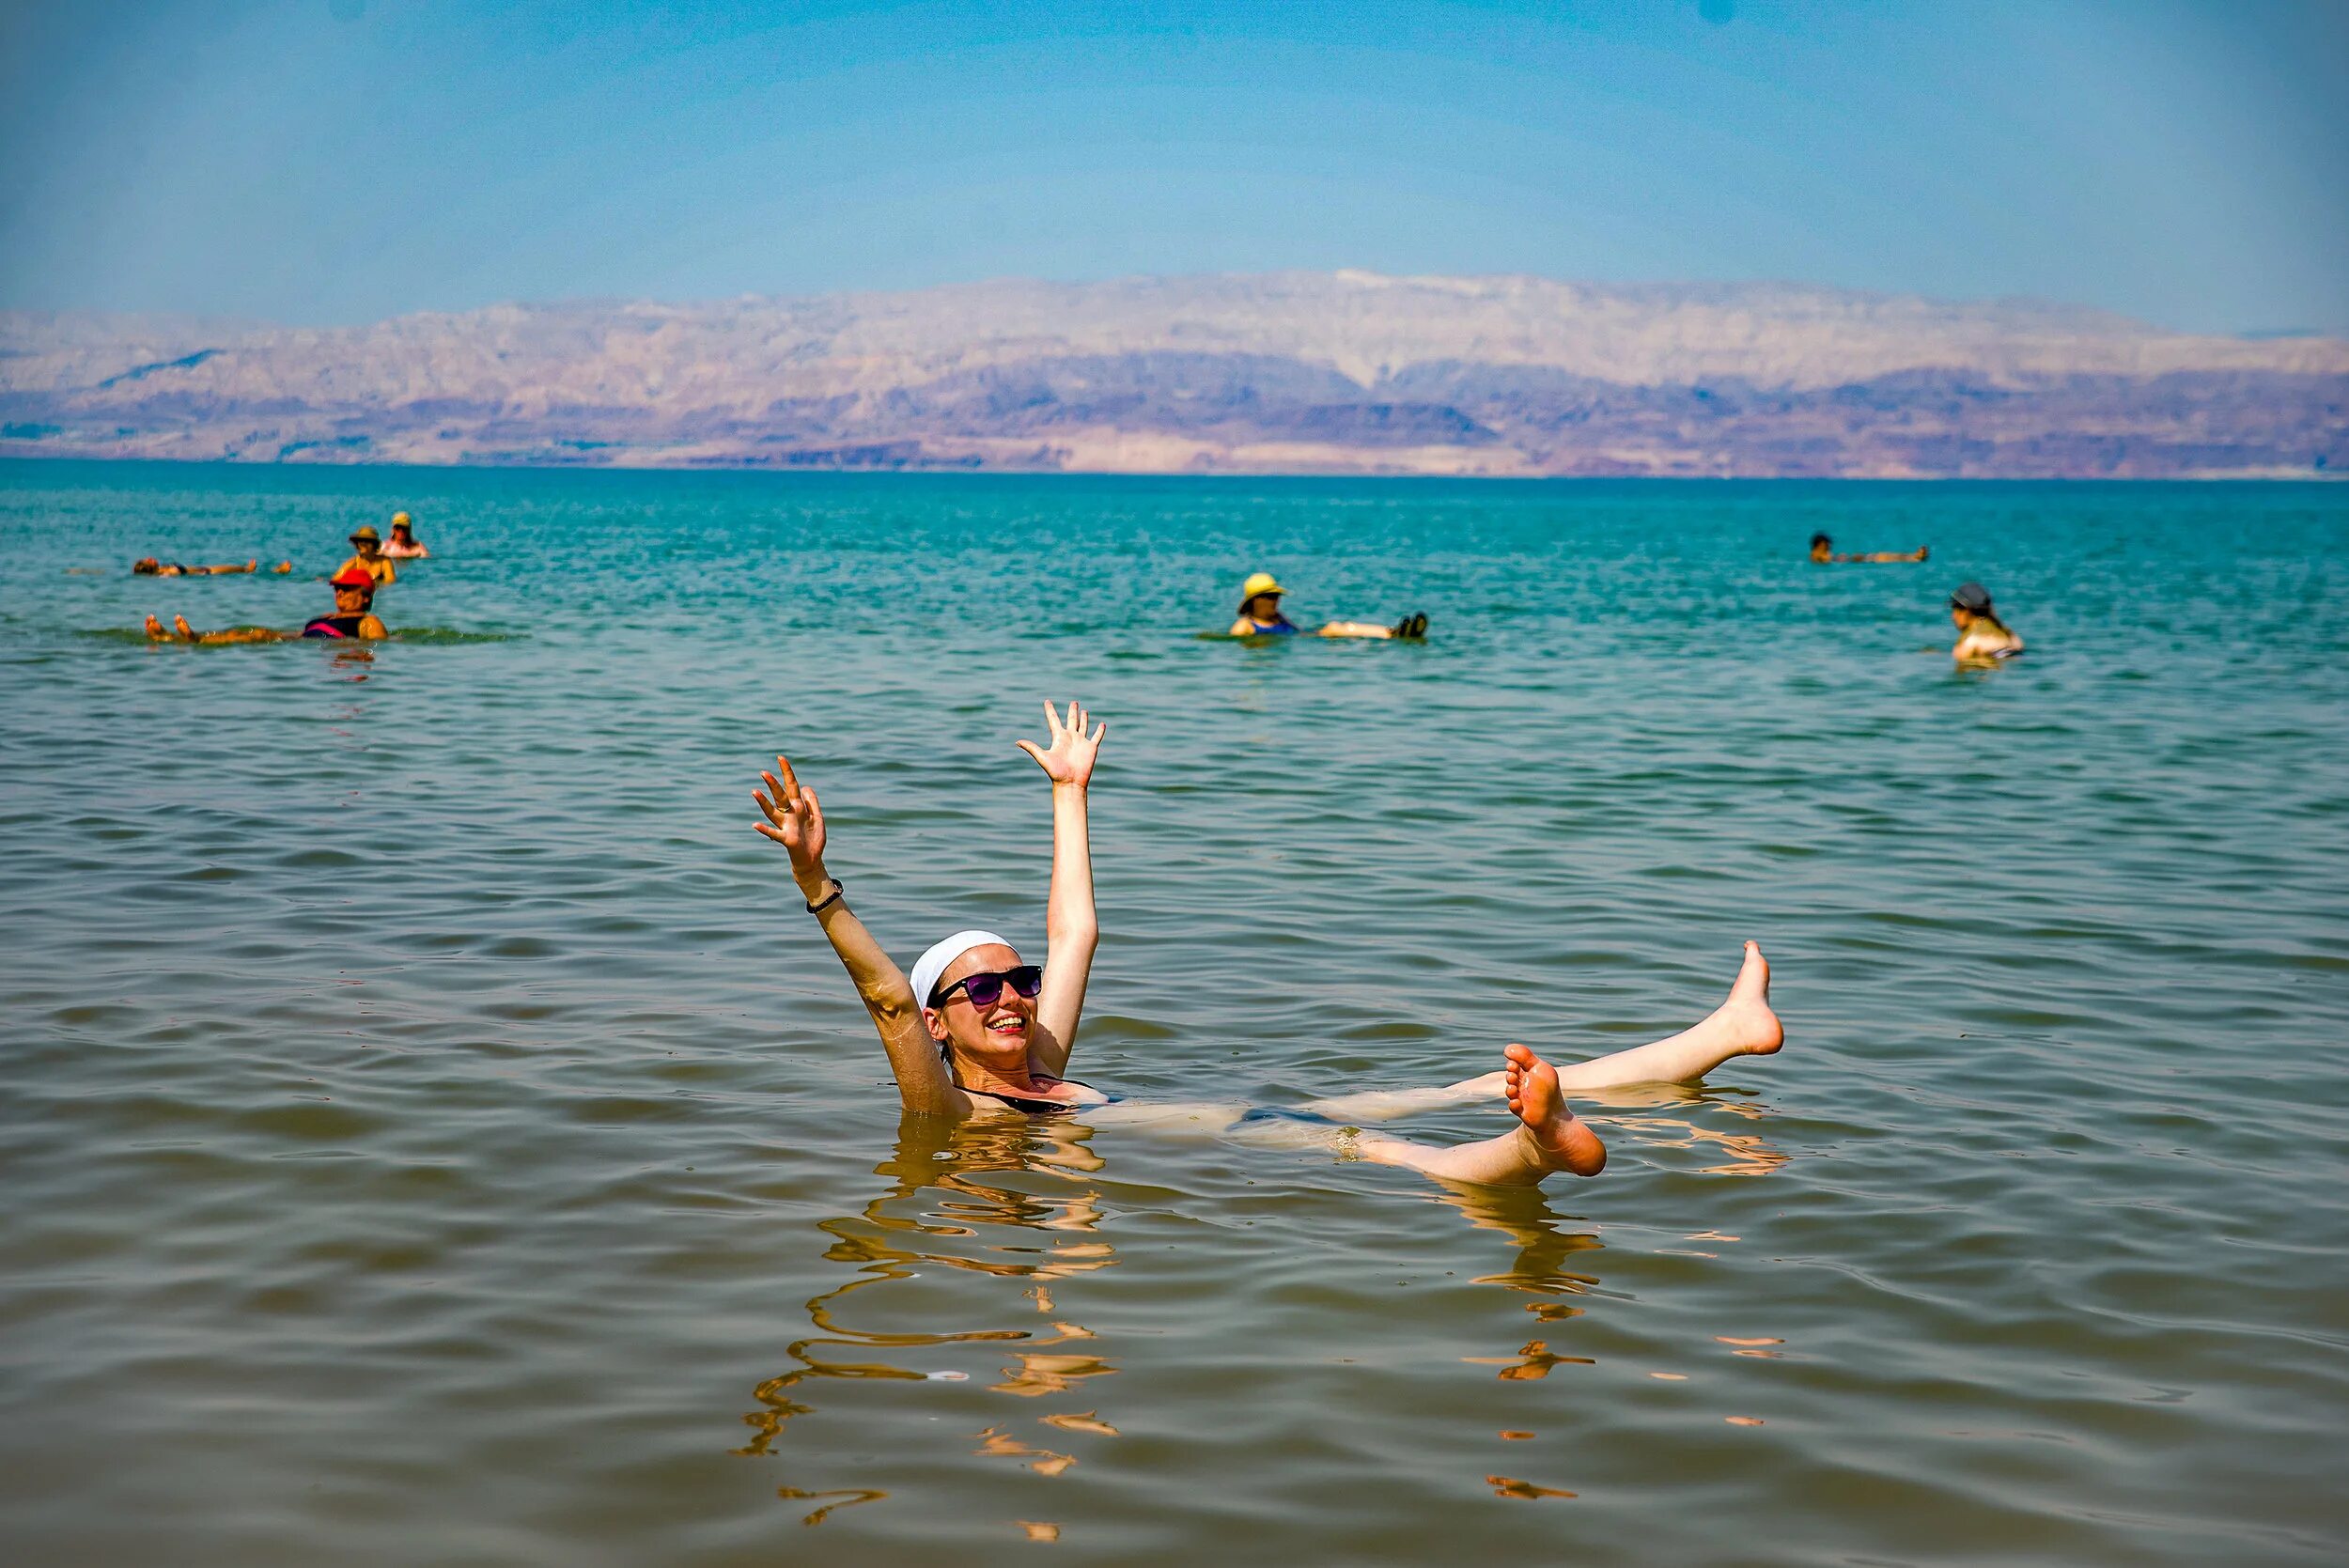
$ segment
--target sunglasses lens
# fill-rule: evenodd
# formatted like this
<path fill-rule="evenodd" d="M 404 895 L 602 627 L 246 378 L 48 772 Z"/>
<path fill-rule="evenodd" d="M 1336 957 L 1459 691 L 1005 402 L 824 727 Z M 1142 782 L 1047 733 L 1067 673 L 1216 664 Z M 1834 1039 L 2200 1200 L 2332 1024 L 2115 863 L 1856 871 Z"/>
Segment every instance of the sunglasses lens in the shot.
<path fill-rule="evenodd" d="M 964 994 L 974 1008 L 983 1010 L 995 1005 L 1001 997 L 1003 985 L 1003 976 L 996 974 L 984 974 L 968 979 L 963 987 Z"/>
<path fill-rule="evenodd" d="M 1038 966 L 1028 965 L 1017 968 L 1007 973 L 1004 977 L 1015 991 L 1023 998 L 1034 1000 L 1040 992 L 1042 971 Z"/>

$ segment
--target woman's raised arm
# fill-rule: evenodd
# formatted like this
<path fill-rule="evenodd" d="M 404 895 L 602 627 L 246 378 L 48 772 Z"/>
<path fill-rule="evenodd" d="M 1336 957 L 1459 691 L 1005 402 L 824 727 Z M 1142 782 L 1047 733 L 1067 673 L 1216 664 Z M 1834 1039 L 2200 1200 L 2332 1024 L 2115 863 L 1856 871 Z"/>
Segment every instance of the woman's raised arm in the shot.
<path fill-rule="evenodd" d="M 824 868 L 826 830 L 816 792 L 800 784 L 787 760 L 778 755 L 775 772 L 761 773 L 767 789 L 753 794 L 765 819 L 754 825 L 758 832 L 788 849 L 795 883 L 854 984 L 882 1040 L 906 1108 L 913 1112 L 967 1113 L 969 1102 L 955 1086 L 925 1026 L 908 979 L 847 906 L 844 888 Z"/>
<path fill-rule="evenodd" d="M 1092 725 L 1084 709 L 1072 700 L 1065 722 L 1049 701 L 1044 704 L 1050 736 L 1049 748 L 1023 739 L 1017 744 L 1041 766 L 1052 783 L 1054 853 L 1047 913 L 1047 958 L 1030 1054 L 1031 1067 L 1055 1078 L 1064 1077 L 1077 1032 L 1098 933 L 1089 852 L 1087 788 L 1107 724 Z"/>

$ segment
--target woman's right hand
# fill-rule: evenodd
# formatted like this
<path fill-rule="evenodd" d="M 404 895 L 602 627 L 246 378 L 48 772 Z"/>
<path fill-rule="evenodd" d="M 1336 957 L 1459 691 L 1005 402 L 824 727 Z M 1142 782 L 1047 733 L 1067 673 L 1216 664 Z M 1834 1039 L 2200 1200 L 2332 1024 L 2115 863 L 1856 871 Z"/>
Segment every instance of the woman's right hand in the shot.
<path fill-rule="evenodd" d="M 814 790 L 801 785 L 786 757 L 777 755 L 775 772 L 761 772 L 767 789 L 753 794 L 766 820 L 754 825 L 758 832 L 785 846 L 789 852 L 795 879 L 811 901 L 829 884 L 822 859 L 826 834 L 819 803 Z"/>

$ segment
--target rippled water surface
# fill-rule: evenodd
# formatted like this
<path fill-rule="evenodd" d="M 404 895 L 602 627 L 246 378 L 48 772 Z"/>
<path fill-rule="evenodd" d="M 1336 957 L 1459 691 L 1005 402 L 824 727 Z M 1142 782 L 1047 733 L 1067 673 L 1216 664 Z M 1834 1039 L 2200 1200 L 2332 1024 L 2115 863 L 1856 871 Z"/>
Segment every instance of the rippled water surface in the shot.
<path fill-rule="evenodd" d="M 2349 1166 L 2349 489 L 1511 485 L 282 471 L 15 465 L 0 489 L 0 1556 L 36 1564 L 1181 1562 L 2332 1563 L 2342 1552 Z M 1749 935 L 1769 952 L 1789 1047 L 1687 1089 L 1585 1100 L 1614 1156 L 1602 1177 L 1482 1196 L 1331 1157 L 1104 1124 L 951 1129 L 900 1119 L 876 1039 L 750 811 L 756 768 L 785 749 L 825 795 L 836 873 L 903 959 L 957 924 L 995 924 L 1039 951 L 1050 820 L 1043 777 L 1012 749 L 1046 695 L 1080 694 L 1112 724 L 1093 802 L 1104 938 L 1076 1071 L 1136 1097 L 1262 1100 L 1468 1078 L 1514 1038 L 1571 1058 L 1673 1032 L 1719 1002 Z M 139 617 L 300 625 L 350 528 L 405 506 L 433 549 L 379 604 L 412 637 L 382 646 L 147 647 Z M 1299 616 L 1431 614 L 1426 645 L 1202 642 L 1254 567 L 1288 581 Z M 1999 671 L 1952 674 L 1943 596 L 1983 579 L 2033 650 Z M 292 559 L 292 579 L 134 580 L 139 556 Z M 1926 567 L 1809 567 L 1814 527 L 1849 548 L 1934 547 Z M 1446 1110 L 1399 1129 L 1443 1141 L 1500 1131 L 1501 1107 Z"/>

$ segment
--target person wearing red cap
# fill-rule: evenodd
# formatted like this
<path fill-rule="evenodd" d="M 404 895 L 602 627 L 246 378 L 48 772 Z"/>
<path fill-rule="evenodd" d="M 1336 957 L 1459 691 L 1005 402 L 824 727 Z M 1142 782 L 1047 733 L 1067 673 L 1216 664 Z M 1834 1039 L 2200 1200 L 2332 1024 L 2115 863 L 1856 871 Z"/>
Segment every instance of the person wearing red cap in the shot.
<path fill-rule="evenodd" d="M 154 614 L 147 616 L 146 632 L 152 641 L 181 641 L 204 644 L 241 644 L 314 638 L 372 640 L 388 637 L 387 629 L 370 609 L 375 584 L 372 577 L 364 567 L 350 566 L 330 581 L 335 596 L 335 612 L 311 619 L 298 633 L 259 627 L 244 627 L 200 633 L 194 630 L 183 615 L 175 616 L 172 631 L 166 631 Z"/>

